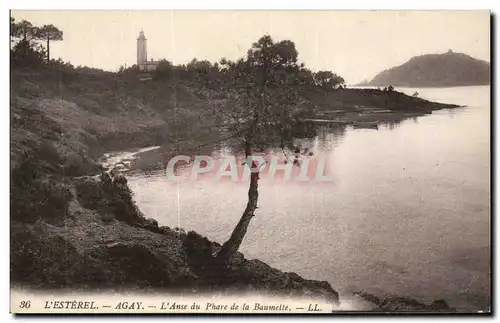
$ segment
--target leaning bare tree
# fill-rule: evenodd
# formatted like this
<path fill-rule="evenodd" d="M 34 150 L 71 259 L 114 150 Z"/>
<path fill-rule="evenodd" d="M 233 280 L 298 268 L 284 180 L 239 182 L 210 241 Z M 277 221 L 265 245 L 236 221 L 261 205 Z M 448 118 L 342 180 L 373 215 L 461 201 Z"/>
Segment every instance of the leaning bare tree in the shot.
<path fill-rule="evenodd" d="M 234 134 L 244 152 L 246 160 L 246 166 L 251 170 L 247 205 L 240 219 L 229 238 L 222 246 L 216 256 L 216 262 L 222 265 L 228 264 L 239 248 L 246 234 L 249 225 L 258 207 L 258 199 L 259 195 L 258 186 L 260 165 L 252 157 L 256 149 L 260 150 L 264 147 L 280 147 L 284 150 L 292 146 L 291 130 L 294 122 L 294 115 L 301 104 L 298 92 L 298 74 L 304 70 L 297 63 L 297 53 L 294 43 L 290 41 L 283 41 L 274 43 L 270 36 L 264 36 L 256 42 L 248 52 L 245 59 L 240 59 L 236 63 L 227 61 L 221 62 L 227 83 L 226 89 L 227 97 L 217 112 L 222 116 L 223 127 L 230 133 Z"/>

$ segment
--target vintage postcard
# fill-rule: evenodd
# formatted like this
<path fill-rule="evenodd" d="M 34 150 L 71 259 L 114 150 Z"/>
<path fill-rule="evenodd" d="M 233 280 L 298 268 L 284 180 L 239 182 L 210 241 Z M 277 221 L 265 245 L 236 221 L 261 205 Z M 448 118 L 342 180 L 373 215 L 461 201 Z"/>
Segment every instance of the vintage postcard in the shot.
<path fill-rule="evenodd" d="M 11 10 L 10 15 L 10 313 L 302 314 L 375 313 L 491 313 L 490 117 L 491 113 L 490 11 L 390 11 L 100 10 Z"/>

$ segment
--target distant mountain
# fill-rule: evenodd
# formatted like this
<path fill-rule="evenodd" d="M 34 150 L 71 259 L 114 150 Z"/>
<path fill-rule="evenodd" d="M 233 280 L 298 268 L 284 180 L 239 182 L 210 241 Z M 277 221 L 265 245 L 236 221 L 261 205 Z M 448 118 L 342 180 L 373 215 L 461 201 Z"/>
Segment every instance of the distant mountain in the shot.
<path fill-rule="evenodd" d="M 450 50 L 446 53 L 440 54 L 428 54 L 414 57 L 404 64 L 384 71 L 380 73 L 371 81 L 364 85 L 381 86 L 385 86 L 428 87 L 471 86 L 470 85 L 490 85 L 490 63 L 485 61 L 476 59 L 462 53 L 456 53 Z"/>

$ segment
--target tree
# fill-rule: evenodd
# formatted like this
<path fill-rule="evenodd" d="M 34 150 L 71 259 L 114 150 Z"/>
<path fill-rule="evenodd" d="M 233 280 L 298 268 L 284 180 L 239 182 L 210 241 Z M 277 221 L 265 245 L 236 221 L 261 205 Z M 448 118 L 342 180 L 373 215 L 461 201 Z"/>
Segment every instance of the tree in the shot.
<path fill-rule="evenodd" d="M 11 50 L 11 57 L 15 63 L 20 63 L 22 62 L 31 64 L 36 62 L 38 58 L 37 57 L 34 40 L 36 39 L 36 35 L 38 31 L 38 28 L 32 25 L 30 21 L 24 20 L 17 22 L 11 16 L 10 22 Z"/>
<path fill-rule="evenodd" d="M 24 20 L 20 22 L 16 22 L 14 18 L 10 18 L 11 53 L 11 59 L 14 64 L 19 65 L 34 66 L 40 63 L 43 60 L 44 48 L 40 46 L 34 41 L 37 30 L 29 21 Z"/>
<path fill-rule="evenodd" d="M 47 41 L 46 42 L 47 60 L 48 63 L 50 60 L 50 41 L 62 41 L 63 39 L 63 32 L 53 25 L 49 24 L 50 25 L 43 25 L 41 28 L 37 29 L 36 35 L 35 35 L 38 39 Z"/>
<path fill-rule="evenodd" d="M 14 18 L 11 17 L 10 22 L 10 36 L 15 40 L 20 41 L 24 41 L 29 43 L 36 38 L 38 31 L 38 27 L 33 26 L 32 23 L 26 20 L 23 20 L 17 23 L 16 23 Z"/>
<path fill-rule="evenodd" d="M 10 29 L 11 45 L 13 44 L 15 40 L 14 37 L 16 36 L 17 32 L 17 25 L 15 21 L 15 18 L 11 17 L 10 18 Z"/>
<path fill-rule="evenodd" d="M 268 73 L 267 76 L 266 82 L 277 84 L 291 84 L 296 79 L 296 75 L 299 71 L 299 66 L 297 65 L 298 53 L 293 42 L 289 40 L 285 40 L 275 43 L 269 35 L 265 35 L 252 45 L 252 47 L 247 54 L 247 63 L 254 68 L 259 68 Z"/>
<path fill-rule="evenodd" d="M 12 52 L 11 52 L 13 60 L 17 63 L 24 63 L 30 65 L 40 62 L 40 57 L 46 57 L 48 63 L 50 60 L 50 40 L 61 41 L 64 34 L 56 27 L 52 25 L 45 25 L 41 27 L 34 26 L 31 22 L 24 20 L 17 22 L 11 16 L 10 21 L 10 31 Z M 41 40 L 46 41 L 46 49 L 37 42 Z"/>
<path fill-rule="evenodd" d="M 305 68 L 301 68 L 298 72 L 296 76 L 298 85 L 299 84 L 310 85 L 314 84 L 314 75 L 310 70 Z"/>
<path fill-rule="evenodd" d="M 262 36 L 257 42 L 256 41 L 248 51 L 247 54 L 247 61 L 251 66 L 256 67 L 260 67 L 264 73 L 269 72 L 268 68 L 269 69 L 272 58 L 272 53 L 271 53 L 274 43 L 272 39 L 269 35 Z"/>
<path fill-rule="evenodd" d="M 221 60 L 221 65 L 228 66 L 232 72 L 232 85 L 227 93 L 227 99 L 221 113 L 228 117 L 224 125 L 243 149 L 247 167 L 249 168 L 250 176 L 247 205 L 241 216 L 230 237 L 222 246 L 216 256 L 216 263 L 223 265 L 228 263 L 239 248 L 246 234 L 249 225 L 258 207 L 258 193 L 259 170 L 263 166 L 254 155 L 255 150 L 271 146 L 279 146 L 282 150 L 291 149 L 295 151 L 292 141 L 291 132 L 294 120 L 292 115 L 293 107 L 300 106 L 302 102 L 293 85 L 283 85 L 280 70 L 296 66 L 297 54 L 293 52 L 295 47 L 292 42 L 281 42 L 276 46 L 270 36 L 266 35 L 259 39 L 248 52 L 245 60 L 239 60 L 235 63 Z"/>
<path fill-rule="evenodd" d="M 154 73 L 153 78 L 153 79 L 158 80 L 163 80 L 170 79 L 172 76 L 173 71 L 173 67 L 172 63 L 165 59 L 161 59 L 158 64 Z"/>
<path fill-rule="evenodd" d="M 230 238 L 225 242 L 215 256 L 216 263 L 220 265 L 227 264 L 239 248 L 246 234 L 248 227 L 258 208 L 259 189 L 258 191 L 259 171 L 265 164 L 255 156 L 255 151 L 271 147 L 280 147 L 287 158 L 287 151 L 296 157 L 302 150 L 294 146 L 293 136 L 297 118 L 302 113 L 312 114 L 311 107 L 300 94 L 299 88 L 303 84 L 315 84 L 328 87 L 342 86 L 345 82 L 343 78 L 329 71 L 321 71 L 313 75 L 311 71 L 305 68 L 304 64 L 297 64 L 298 58 L 298 53 L 293 42 L 286 40 L 275 43 L 270 35 L 265 35 L 252 45 L 244 59 L 240 59 L 235 62 L 224 59 L 220 61 L 222 77 L 225 83 L 226 95 L 226 100 L 221 104 L 219 114 L 223 116 L 222 127 L 231 134 L 229 138 L 236 140 L 239 147 L 243 150 L 246 164 L 250 171 L 250 178 L 247 205 L 231 234 Z M 299 160 L 295 159 L 293 165 Z"/>
<path fill-rule="evenodd" d="M 314 78 L 316 85 L 321 86 L 330 86 L 330 84 L 333 78 L 333 73 L 329 71 L 318 71 L 318 72 L 314 74 Z"/>
<path fill-rule="evenodd" d="M 290 67 L 296 67 L 297 65 L 298 53 L 293 42 L 289 40 L 284 40 L 277 43 L 273 46 L 271 51 L 272 57 L 272 62 L 275 67 L 281 67 L 285 68 Z"/>
<path fill-rule="evenodd" d="M 24 40 L 21 40 L 15 45 L 11 51 L 11 58 L 12 62 L 18 65 L 33 66 L 39 65 L 43 62 L 45 54 L 43 47 L 35 45 L 30 45 L 30 43 Z"/>
<path fill-rule="evenodd" d="M 141 72 L 140 69 L 140 67 L 136 64 L 132 65 L 127 67 L 126 64 L 124 67 L 123 65 L 119 67 L 118 73 L 123 75 L 132 74 L 136 74 Z"/>
<path fill-rule="evenodd" d="M 335 73 L 332 82 L 332 86 L 335 88 L 341 88 L 346 86 L 345 81 L 342 77 L 336 74 Z"/>
<path fill-rule="evenodd" d="M 324 87 L 332 87 L 330 88 L 340 87 L 345 84 L 345 83 L 344 79 L 336 74 L 335 74 L 330 71 L 318 71 L 314 76 L 315 84 Z"/>
<path fill-rule="evenodd" d="M 195 58 L 189 63 L 188 63 L 186 67 L 189 73 L 190 73 L 195 77 L 201 79 L 199 80 L 204 80 L 209 74 L 212 68 L 212 65 L 210 61 L 206 60 L 202 60 L 200 61 Z"/>

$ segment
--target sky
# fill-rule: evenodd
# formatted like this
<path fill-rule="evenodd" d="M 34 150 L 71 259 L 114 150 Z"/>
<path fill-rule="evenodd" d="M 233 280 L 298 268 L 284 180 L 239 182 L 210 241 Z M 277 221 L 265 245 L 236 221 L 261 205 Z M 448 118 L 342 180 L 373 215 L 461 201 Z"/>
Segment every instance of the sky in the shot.
<path fill-rule="evenodd" d="M 275 41 L 287 39 L 294 42 L 299 53 L 299 60 L 313 71 L 330 70 L 342 76 L 349 85 L 371 79 L 381 71 L 404 63 L 414 56 L 432 53 L 443 53 L 451 49 L 455 52 L 461 52 L 482 60 L 490 61 L 490 11 L 278 11 L 178 11 L 168 10 L 146 11 L 139 10 L 101 11 L 48 11 L 39 11 L 12 11 L 11 16 L 18 20 L 26 19 L 35 25 L 53 24 L 64 32 L 64 41 L 51 43 L 51 57 L 60 57 L 76 66 L 82 65 L 115 71 L 122 65 L 130 66 L 136 63 L 136 49 L 138 33 L 143 30 L 148 41 L 148 59 L 167 59 L 175 64 L 184 64 L 195 58 L 217 62 L 223 57 L 234 60 L 244 56 L 252 43 L 265 34 L 270 34 Z"/>

